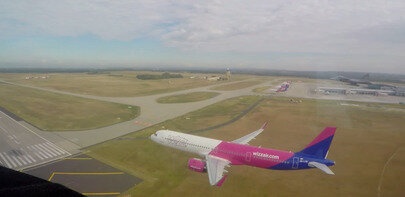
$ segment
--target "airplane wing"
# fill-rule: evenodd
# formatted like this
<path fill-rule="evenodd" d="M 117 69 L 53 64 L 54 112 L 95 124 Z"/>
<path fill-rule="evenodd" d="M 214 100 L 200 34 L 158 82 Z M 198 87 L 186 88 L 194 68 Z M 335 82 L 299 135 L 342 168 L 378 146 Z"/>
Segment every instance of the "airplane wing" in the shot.
<path fill-rule="evenodd" d="M 249 134 L 233 141 L 232 141 L 233 143 L 244 144 L 248 144 L 248 142 L 255 138 L 258 135 L 263 131 L 266 126 L 267 126 L 268 122 L 266 122 L 260 129 Z"/>
<path fill-rule="evenodd" d="M 227 160 L 222 158 L 211 155 L 207 155 L 206 157 L 207 165 L 207 171 L 209 179 L 210 184 L 213 185 L 221 186 L 222 183 L 226 177 L 225 175 L 224 177 L 224 172 L 227 172 L 224 168 L 231 162 Z"/>

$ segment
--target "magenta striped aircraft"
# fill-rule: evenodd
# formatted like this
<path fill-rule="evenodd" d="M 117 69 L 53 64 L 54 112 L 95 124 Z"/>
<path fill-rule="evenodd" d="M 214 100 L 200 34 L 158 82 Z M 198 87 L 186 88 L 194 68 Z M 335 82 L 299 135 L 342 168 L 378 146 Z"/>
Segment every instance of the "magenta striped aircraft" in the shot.
<path fill-rule="evenodd" d="M 188 162 L 188 169 L 202 173 L 207 172 L 210 184 L 212 185 L 221 186 L 226 177 L 226 172 L 225 167 L 232 165 L 245 165 L 276 170 L 296 170 L 313 168 L 317 168 L 328 174 L 335 174 L 327 167 L 334 165 L 334 161 L 326 159 L 330 145 L 334 135 L 336 128 L 332 127 L 327 127 L 305 148 L 301 151 L 296 153 L 285 151 L 262 148 L 248 145 L 248 143 L 263 131 L 267 124 L 266 122 L 260 129 L 239 139 L 229 142 L 192 135 L 168 130 L 160 130 L 150 136 L 154 142 L 173 148 L 198 154 L 205 159 L 192 158 Z"/>

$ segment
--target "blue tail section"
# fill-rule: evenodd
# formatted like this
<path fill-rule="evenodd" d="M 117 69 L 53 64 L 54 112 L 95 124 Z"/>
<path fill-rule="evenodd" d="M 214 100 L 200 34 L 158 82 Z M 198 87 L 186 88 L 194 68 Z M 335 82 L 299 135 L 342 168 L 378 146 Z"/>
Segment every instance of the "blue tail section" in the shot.
<path fill-rule="evenodd" d="M 326 127 L 307 147 L 298 153 L 314 156 L 318 158 L 326 158 L 327 154 L 333 138 L 336 128 L 334 127 Z"/>

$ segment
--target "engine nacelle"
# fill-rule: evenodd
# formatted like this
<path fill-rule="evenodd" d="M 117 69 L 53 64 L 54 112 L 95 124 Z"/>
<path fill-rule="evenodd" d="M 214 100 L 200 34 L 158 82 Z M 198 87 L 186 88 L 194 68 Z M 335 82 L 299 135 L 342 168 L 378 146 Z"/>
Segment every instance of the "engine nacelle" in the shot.
<path fill-rule="evenodd" d="M 188 164 L 188 168 L 191 170 L 202 173 L 206 172 L 206 165 L 205 161 L 200 160 L 202 159 L 191 158 L 193 159 L 189 159 Z"/>

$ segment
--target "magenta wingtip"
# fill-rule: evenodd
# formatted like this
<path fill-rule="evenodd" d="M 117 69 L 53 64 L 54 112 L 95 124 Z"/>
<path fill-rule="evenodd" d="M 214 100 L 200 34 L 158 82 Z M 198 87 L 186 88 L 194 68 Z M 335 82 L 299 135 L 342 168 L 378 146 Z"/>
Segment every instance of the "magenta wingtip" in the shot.
<path fill-rule="evenodd" d="M 261 129 L 265 129 L 265 128 L 268 124 L 268 122 L 265 122 Z"/>

